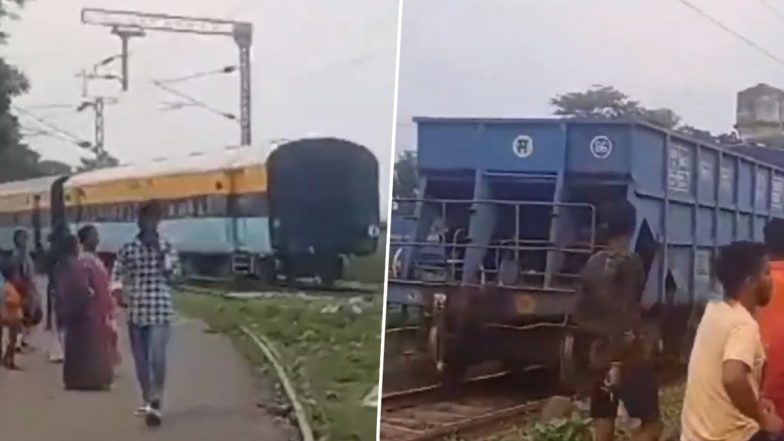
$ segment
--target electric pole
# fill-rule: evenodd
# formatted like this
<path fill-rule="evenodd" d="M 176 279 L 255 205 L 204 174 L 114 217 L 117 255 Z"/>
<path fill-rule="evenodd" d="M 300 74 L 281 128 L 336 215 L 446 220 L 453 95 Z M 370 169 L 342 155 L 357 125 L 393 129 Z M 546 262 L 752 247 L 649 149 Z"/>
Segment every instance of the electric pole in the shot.
<path fill-rule="evenodd" d="M 129 79 L 128 66 L 129 40 L 134 37 L 143 37 L 145 34 L 143 30 L 130 28 L 113 27 L 112 33 L 118 36 L 121 41 L 121 74 L 122 90 L 127 92 L 128 88 Z"/>
<path fill-rule="evenodd" d="M 111 27 L 113 33 L 121 38 L 123 63 L 123 90 L 128 90 L 128 42 L 130 38 L 144 36 L 147 30 L 205 35 L 226 36 L 232 37 L 239 50 L 240 80 L 240 139 L 242 145 L 251 145 L 251 70 L 250 49 L 252 44 L 253 28 L 252 23 L 206 18 L 199 18 L 162 14 L 89 8 L 84 8 L 81 15 L 83 23 Z"/>
<path fill-rule="evenodd" d="M 117 102 L 115 99 L 108 97 L 98 97 L 84 101 L 77 107 L 77 111 L 81 112 L 89 108 L 93 109 L 94 117 L 94 141 L 91 149 L 96 157 L 96 165 L 98 168 L 110 165 L 108 162 L 108 155 L 105 149 L 104 109 L 106 104 L 113 104 Z"/>
<path fill-rule="evenodd" d="M 116 80 L 121 79 L 114 75 L 102 75 L 98 73 L 98 68 L 106 65 L 121 57 L 125 60 L 128 53 L 124 51 L 120 56 L 113 56 L 106 58 L 92 67 L 92 73 L 88 73 L 84 68 L 77 76 L 82 77 L 82 96 L 83 100 L 76 110 L 81 112 L 89 108 L 93 110 L 94 118 L 94 141 L 90 148 L 96 159 L 95 163 L 98 168 L 110 165 L 108 162 L 108 155 L 105 149 L 105 141 L 104 112 L 106 104 L 114 104 L 118 101 L 114 98 L 100 96 L 90 97 L 89 90 L 89 81 L 98 79 L 107 80 Z"/>

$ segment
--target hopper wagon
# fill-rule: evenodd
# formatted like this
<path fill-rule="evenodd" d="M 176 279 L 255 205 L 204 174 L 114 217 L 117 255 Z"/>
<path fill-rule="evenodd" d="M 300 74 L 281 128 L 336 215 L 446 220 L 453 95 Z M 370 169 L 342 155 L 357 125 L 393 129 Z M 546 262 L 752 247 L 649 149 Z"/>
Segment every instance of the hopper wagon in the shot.
<path fill-rule="evenodd" d="M 394 201 L 412 206 L 396 225 L 409 225 L 406 235 L 392 232 L 390 249 L 397 250 L 389 269 L 388 306 L 421 309 L 419 325 L 436 368 L 445 382 L 458 382 L 471 365 L 495 359 L 508 368 L 521 371 L 534 366 L 553 368 L 564 387 L 571 387 L 586 368 L 593 341 L 575 327 L 572 319 L 581 271 L 589 256 L 602 246 L 603 205 L 625 199 L 636 209 L 637 224 L 630 248 L 642 257 L 646 279 L 642 299 L 649 346 L 657 357 L 684 357 L 689 351 L 692 333 L 706 301 L 721 294 L 710 265 L 718 247 L 735 240 L 762 240 L 763 227 L 771 217 L 784 217 L 784 169 L 741 150 L 728 150 L 635 120 L 417 118 L 417 155 L 421 197 Z"/>

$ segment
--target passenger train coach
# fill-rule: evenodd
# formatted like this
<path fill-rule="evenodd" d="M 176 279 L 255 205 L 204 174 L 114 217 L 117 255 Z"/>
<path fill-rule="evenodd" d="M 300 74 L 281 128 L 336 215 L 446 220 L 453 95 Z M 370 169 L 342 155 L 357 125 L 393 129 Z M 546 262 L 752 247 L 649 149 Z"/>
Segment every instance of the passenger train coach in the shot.
<path fill-rule="evenodd" d="M 136 234 L 137 207 L 141 202 L 154 198 L 164 203 L 167 210 L 160 231 L 180 252 L 186 273 L 199 276 L 224 277 L 232 274 L 266 279 L 316 277 L 328 284 L 341 277 L 345 258 L 352 255 L 367 255 L 375 252 L 379 235 L 379 188 L 377 159 L 367 148 L 351 142 L 332 138 L 309 138 L 276 145 L 266 159 L 263 149 L 250 147 L 229 148 L 222 151 L 73 174 L 0 184 L 0 250 L 8 252 L 13 247 L 13 233 L 18 227 L 31 230 L 32 246 L 39 254 L 50 246 L 48 238 L 59 225 L 74 231 L 84 224 L 95 224 L 101 236 L 100 254 L 110 263 L 118 249 Z"/>

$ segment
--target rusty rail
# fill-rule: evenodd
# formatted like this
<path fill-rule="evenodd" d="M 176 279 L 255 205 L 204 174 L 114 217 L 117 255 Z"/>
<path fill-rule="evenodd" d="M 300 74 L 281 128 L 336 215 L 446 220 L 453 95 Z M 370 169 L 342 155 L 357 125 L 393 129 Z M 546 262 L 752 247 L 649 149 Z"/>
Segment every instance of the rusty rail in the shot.
<path fill-rule="evenodd" d="M 456 433 L 464 433 L 478 430 L 515 419 L 520 416 L 538 412 L 544 404 L 542 400 L 494 406 L 488 403 L 471 405 L 459 402 L 439 403 L 430 406 L 421 406 L 409 408 L 406 416 L 399 416 L 399 412 L 382 410 L 380 435 L 380 441 L 434 441 Z"/>
<path fill-rule="evenodd" d="M 484 383 L 499 381 L 510 376 L 510 372 L 506 371 L 472 378 L 463 383 L 464 387 L 474 393 L 465 393 L 459 396 L 449 396 L 441 386 L 434 385 L 385 394 L 382 398 L 380 441 L 431 441 L 440 439 L 455 433 L 473 432 L 514 420 L 519 416 L 536 412 L 540 409 L 543 401 L 533 400 L 528 396 L 492 391 L 483 389 Z"/>

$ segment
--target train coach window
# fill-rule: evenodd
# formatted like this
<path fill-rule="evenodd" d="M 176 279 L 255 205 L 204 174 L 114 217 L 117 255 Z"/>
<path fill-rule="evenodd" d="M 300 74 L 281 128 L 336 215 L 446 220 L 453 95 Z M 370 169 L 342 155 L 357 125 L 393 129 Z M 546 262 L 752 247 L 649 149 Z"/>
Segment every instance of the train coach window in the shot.
<path fill-rule="evenodd" d="M 235 204 L 234 208 L 236 211 L 236 215 L 242 217 L 249 216 L 252 210 L 253 206 L 252 207 L 253 202 L 250 196 L 242 195 L 237 195 L 235 200 Z"/>
<path fill-rule="evenodd" d="M 228 213 L 227 206 L 227 197 L 222 195 L 211 195 L 207 197 L 206 204 L 206 209 L 207 215 L 214 216 L 224 216 Z"/>
<path fill-rule="evenodd" d="M 194 216 L 199 217 L 204 216 L 207 211 L 207 196 L 201 196 L 196 198 L 194 202 Z"/>

